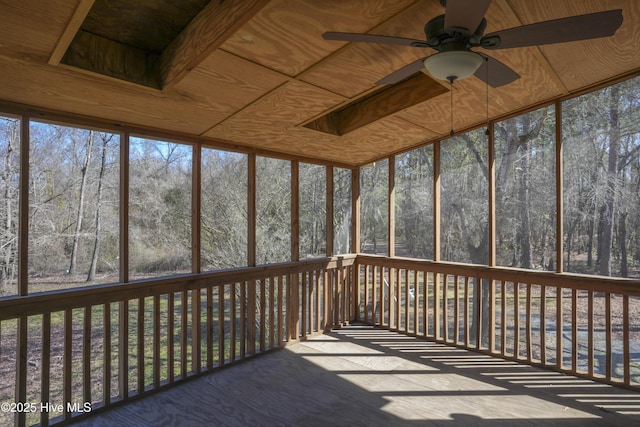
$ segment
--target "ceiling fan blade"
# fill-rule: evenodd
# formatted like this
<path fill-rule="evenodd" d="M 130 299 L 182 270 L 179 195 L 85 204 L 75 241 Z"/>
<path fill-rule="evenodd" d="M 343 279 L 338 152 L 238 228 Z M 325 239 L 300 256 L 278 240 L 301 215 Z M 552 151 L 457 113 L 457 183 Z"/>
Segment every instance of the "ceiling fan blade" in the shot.
<path fill-rule="evenodd" d="M 424 60 L 427 58 L 421 58 L 399 69 L 375 83 L 379 85 L 388 84 L 394 84 L 403 80 L 407 78 L 420 71 L 424 66 Z"/>
<path fill-rule="evenodd" d="M 326 40 L 333 40 L 353 42 L 379 43 L 386 44 L 420 47 L 429 47 L 425 40 L 412 39 L 399 37 L 380 35 L 355 33 L 335 32 L 326 32 L 321 36 Z"/>
<path fill-rule="evenodd" d="M 469 34 L 473 34 L 479 26 L 491 3 L 491 0 L 446 0 L 446 8 L 444 28 L 448 32 L 451 27 L 467 28 Z"/>
<path fill-rule="evenodd" d="M 575 16 L 531 24 L 495 32 L 486 35 L 481 41 L 481 46 L 486 49 L 500 49 L 540 45 L 576 41 L 609 36 L 613 35 L 623 22 L 622 9 L 607 11 Z"/>
<path fill-rule="evenodd" d="M 475 77 L 495 88 L 506 85 L 520 78 L 520 75 L 503 63 L 491 57 L 484 55 L 480 55 L 485 59 L 474 75 Z"/>

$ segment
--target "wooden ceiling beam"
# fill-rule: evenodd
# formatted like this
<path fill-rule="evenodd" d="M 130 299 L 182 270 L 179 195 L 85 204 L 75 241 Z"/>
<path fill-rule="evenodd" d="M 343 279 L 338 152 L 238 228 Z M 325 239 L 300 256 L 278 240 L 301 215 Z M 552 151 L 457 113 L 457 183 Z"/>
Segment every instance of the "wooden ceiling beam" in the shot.
<path fill-rule="evenodd" d="M 267 4 L 269 0 L 228 0 L 222 1 L 212 0 L 189 24 L 161 55 L 159 62 L 159 73 L 163 90 L 171 88 L 182 79 L 194 68 L 202 62 L 207 56 L 220 47 L 223 43 Z"/>
<path fill-rule="evenodd" d="M 307 128 L 341 136 L 387 116 L 425 101 L 447 92 L 449 90 L 425 74 L 421 72 L 412 77 L 394 85 L 388 86 L 358 100 L 338 110 L 329 113 L 304 125 Z"/>
<path fill-rule="evenodd" d="M 55 66 L 59 64 L 85 19 L 94 4 L 95 0 L 80 0 L 80 1 L 72 16 L 49 59 L 49 64 Z"/>

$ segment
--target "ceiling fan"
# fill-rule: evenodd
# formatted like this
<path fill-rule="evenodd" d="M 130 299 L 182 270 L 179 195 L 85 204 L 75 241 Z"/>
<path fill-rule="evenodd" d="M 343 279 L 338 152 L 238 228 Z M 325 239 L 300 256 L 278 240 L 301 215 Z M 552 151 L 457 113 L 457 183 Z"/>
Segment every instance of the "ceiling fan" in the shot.
<path fill-rule="evenodd" d="M 622 10 L 618 9 L 551 20 L 502 30 L 484 35 L 487 23 L 484 16 L 490 5 L 492 0 L 440 0 L 441 5 L 445 8 L 445 14 L 436 17 L 427 22 L 424 28 L 426 40 L 413 39 L 382 35 L 338 32 L 324 32 L 323 39 L 355 42 L 378 43 L 434 49 L 437 53 L 420 59 L 405 66 L 383 78 L 376 84 L 393 84 L 411 76 L 425 67 L 433 77 L 451 82 L 463 79 L 473 75 L 493 87 L 499 87 L 510 83 L 520 78 L 519 74 L 503 63 L 483 53 L 477 52 L 471 48 L 492 50 L 532 46 L 566 42 L 612 36 L 623 22 Z"/>

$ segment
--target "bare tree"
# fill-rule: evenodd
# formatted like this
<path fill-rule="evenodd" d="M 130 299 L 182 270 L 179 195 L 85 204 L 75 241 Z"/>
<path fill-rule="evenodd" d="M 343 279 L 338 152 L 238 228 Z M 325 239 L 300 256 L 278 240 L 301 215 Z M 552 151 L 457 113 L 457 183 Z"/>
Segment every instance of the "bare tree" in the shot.
<path fill-rule="evenodd" d="M 98 182 L 97 196 L 95 212 L 95 225 L 94 242 L 91 260 L 87 278 L 87 282 L 92 282 L 95 278 L 99 252 L 99 245 L 101 234 L 102 217 L 101 213 L 103 193 L 104 179 L 106 166 L 107 150 L 108 144 L 113 138 L 113 134 L 105 134 L 101 133 L 100 136 L 102 143 L 100 167 L 99 171 Z"/>
<path fill-rule="evenodd" d="M 77 260 L 78 246 L 82 231 L 82 227 L 84 216 L 85 195 L 87 184 L 88 173 L 91 162 L 91 158 L 94 140 L 94 131 L 89 131 L 85 145 L 85 156 L 80 171 L 81 176 L 80 183 L 75 225 L 75 231 L 73 235 L 73 240 L 70 258 L 69 274 L 75 274 Z"/>
<path fill-rule="evenodd" d="M 3 164 L 1 180 L 4 208 L 2 213 L 4 213 L 2 233 L 0 237 L 0 295 L 8 291 L 8 284 L 15 280 L 17 268 L 17 214 L 16 210 L 18 195 L 17 181 L 18 167 L 17 157 L 20 131 L 20 119 L 0 118 L 0 122 L 3 126 L 2 132 L 4 136 L 0 139 L 3 143 Z"/>

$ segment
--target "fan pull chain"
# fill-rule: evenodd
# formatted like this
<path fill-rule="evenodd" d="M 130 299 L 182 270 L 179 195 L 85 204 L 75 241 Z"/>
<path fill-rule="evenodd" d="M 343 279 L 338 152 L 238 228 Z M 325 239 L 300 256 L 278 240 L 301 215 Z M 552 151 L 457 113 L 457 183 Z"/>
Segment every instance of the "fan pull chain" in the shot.
<path fill-rule="evenodd" d="M 488 137 L 490 132 L 489 129 L 489 61 L 488 63 L 489 59 L 488 57 L 484 57 L 485 65 L 485 77 L 486 87 L 486 130 L 485 132 Z"/>
<path fill-rule="evenodd" d="M 450 83 L 450 136 L 452 137 L 454 136 L 453 121 L 453 83 L 455 79 L 455 77 L 449 77 L 448 79 Z"/>

